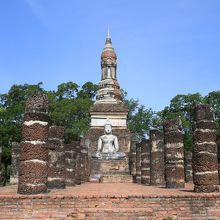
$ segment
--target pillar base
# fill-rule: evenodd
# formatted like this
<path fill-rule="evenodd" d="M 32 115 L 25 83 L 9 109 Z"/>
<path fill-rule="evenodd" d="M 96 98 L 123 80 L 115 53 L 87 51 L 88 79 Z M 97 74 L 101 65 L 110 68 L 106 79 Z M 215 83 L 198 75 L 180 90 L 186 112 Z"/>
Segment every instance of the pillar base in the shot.
<path fill-rule="evenodd" d="M 195 185 L 194 188 L 194 192 L 199 193 L 208 193 L 219 192 L 219 186 L 215 185 Z"/>

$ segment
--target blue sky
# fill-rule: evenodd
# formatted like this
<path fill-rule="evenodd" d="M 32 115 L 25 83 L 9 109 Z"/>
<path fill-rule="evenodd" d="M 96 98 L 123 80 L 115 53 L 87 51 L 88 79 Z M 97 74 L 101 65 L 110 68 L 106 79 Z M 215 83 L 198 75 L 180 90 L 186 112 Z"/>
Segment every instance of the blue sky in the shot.
<path fill-rule="evenodd" d="M 220 0 L 214 0 L 105 0 L 0 0 L 0 93 L 7 92 L 12 84 L 18 84 L 44 82 L 44 89 L 56 89 L 57 85 L 63 82 L 73 81 L 80 85 L 88 81 L 98 83 L 101 75 L 100 66 L 100 57 L 104 44 L 108 26 L 110 26 L 113 45 L 118 56 L 118 80 L 122 88 L 127 91 L 130 98 L 139 99 L 140 103 L 155 110 L 162 110 L 176 94 L 183 94 L 199 92 L 204 95 L 212 91 L 220 90 Z"/>

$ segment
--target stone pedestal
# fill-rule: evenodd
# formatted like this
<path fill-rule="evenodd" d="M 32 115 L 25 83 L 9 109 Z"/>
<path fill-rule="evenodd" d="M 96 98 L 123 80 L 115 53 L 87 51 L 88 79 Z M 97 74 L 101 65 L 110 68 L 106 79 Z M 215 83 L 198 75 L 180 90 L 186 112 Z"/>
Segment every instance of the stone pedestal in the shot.
<path fill-rule="evenodd" d="M 18 175 L 20 159 L 20 143 L 14 142 L 12 144 L 12 154 L 11 169 L 10 184 L 18 184 Z"/>
<path fill-rule="evenodd" d="M 126 156 L 126 158 L 114 160 L 112 159 L 108 160 L 92 158 L 91 161 L 91 177 L 99 176 L 100 180 L 100 182 L 134 182 L 132 181 L 132 177 L 130 174 L 128 166 L 128 159 Z"/>
<path fill-rule="evenodd" d="M 218 167 L 217 149 L 216 138 L 216 134 L 213 111 L 211 110 L 210 106 L 206 105 L 198 105 L 195 109 L 195 114 L 194 121 L 195 119 L 193 138 L 194 138 L 193 159 L 193 172 L 194 192 L 202 192 L 206 193 L 215 192 L 219 191 L 219 187 L 217 185 L 219 184 Z"/>
<path fill-rule="evenodd" d="M 103 127 L 92 127 L 84 138 L 87 143 L 88 149 L 88 158 L 91 176 L 93 180 L 93 175 L 99 175 L 103 176 L 111 175 L 111 177 L 109 177 L 103 178 L 103 182 L 105 180 L 121 182 L 122 180 L 126 180 L 127 176 L 126 178 L 122 177 L 113 178 L 112 175 L 130 175 L 129 170 L 130 144 L 131 146 L 131 134 L 127 128 L 120 128 L 112 126 L 112 134 L 116 136 L 117 136 L 119 144 L 119 148 L 118 152 L 122 152 L 126 154 L 125 159 L 117 160 L 98 160 L 92 157 L 97 151 L 99 137 L 103 135 L 104 131 Z M 130 178 L 132 178 L 132 176 L 129 177 L 129 181 L 130 183 Z"/>
<path fill-rule="evenodd" d="M 165 122 L 164 127 L 165 152 L 165 160 L 166 164 L 165 167 L 165 171 L 166 187 L 169 188 L 184 188 L 185 184 L 184 162 L 184 156 L 183 135 L 180 129 L 182 129 L 179 120 L 170 120 Z"/>
<path fill-rule="evenodd" d="M 164 151 L 164 137 L 163 132 L 162 132 L 158 130 L 151 130 L 150 132 L 151 150 L 151 158 L 150 181 L 150 185 L 155 185 L 153 186 L 160 185 L 165 185 L 165 170 Z"/>

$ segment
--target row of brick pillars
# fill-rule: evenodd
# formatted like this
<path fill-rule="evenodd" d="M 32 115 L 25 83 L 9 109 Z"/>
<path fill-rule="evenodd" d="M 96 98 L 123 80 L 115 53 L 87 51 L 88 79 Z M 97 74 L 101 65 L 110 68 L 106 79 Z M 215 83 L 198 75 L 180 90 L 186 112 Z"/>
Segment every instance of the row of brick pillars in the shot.
<path fill-rule="evenodd" d="M 135 182 L 144 185 L 164 185 L 168 188 L 184 188 L 185 182 L 189 182 L 193 181 L 195 186 L 194 189 L 195 192 L 214 192 L 219 191 L 219 169 L 218 160 L 220 157 L 217 153 L 220 146 L 219 140 L 217 146 L 216 141 L 216 135 L 214 119 L 212 109 L 207 105 L 199 105 L 195 108 L 194 121 L 194 130 L 193 137 L 194 143 L 193 152 L 184 152 L 183 135 L 180 120 L 169 120 L 164 123 L 164 132 L 153 130 L 150 131 L 150 140 L 145 140 L 140 143 L 133 142 L 131 156 L 131 161 L 132 175 L 135 175 Z"/>
<path fill-rule="evenodd" d="M 67 186 L 73 186 L 76 184 L 81 184 L 87 180 L 88 172 L 88 152 L 85 146 L 81 146 L 80 141 L 73 142 L 70 144 L 64 144 L 64 128 L 60 126 L 50 126 L 50 119 L 48 115 L 49 105 L 47 95 L 39 93 L 28 98 L 26 105 L 22 134 L 22 141 L 20 145 L 20 155 L 16 146 L 12 147 L 14 166 L 19 166 L 19 171 L 14 170 L 14 180 L 18 174 L 18 193 L 23 194 L 34 194 L 45 193 L 49 189 L 65 188 Z"/>

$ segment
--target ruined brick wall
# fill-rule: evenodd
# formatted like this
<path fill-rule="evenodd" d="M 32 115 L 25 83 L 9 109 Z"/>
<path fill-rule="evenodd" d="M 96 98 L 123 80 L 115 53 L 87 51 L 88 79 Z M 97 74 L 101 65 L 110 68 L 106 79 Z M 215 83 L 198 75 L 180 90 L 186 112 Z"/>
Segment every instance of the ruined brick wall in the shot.
<path fill-rule="evenodd" d="M 12 148 L 11 165 L 11 171 L 10 180 L 10 184 L 17 184 L 18 182 L 18 175 L 20 159 L 20 143 L 14 142 L 12 144 Z"/>
<path fill-rule="evenodd" d="M 145 219 L 150 220 L 154 219 L 169 220 L 184 220 L 199 219 L 203 220 L 210 219 L 219 219 L 220 213 L 220 195 L 204 194 L 204 196 L 158 196 L 154 197 L 154 196 L 112 197 L 93 197 L 83 196 L 79 197 L 58 195 L 56 196 L 51 196 L 45 195 L 37 196 L 0 196 L 0 219 L 55 219 L 84 220 L 88 219 L 93 220 L 100 220 L 115 219 L 119 220 L 132 219 Z"/>

